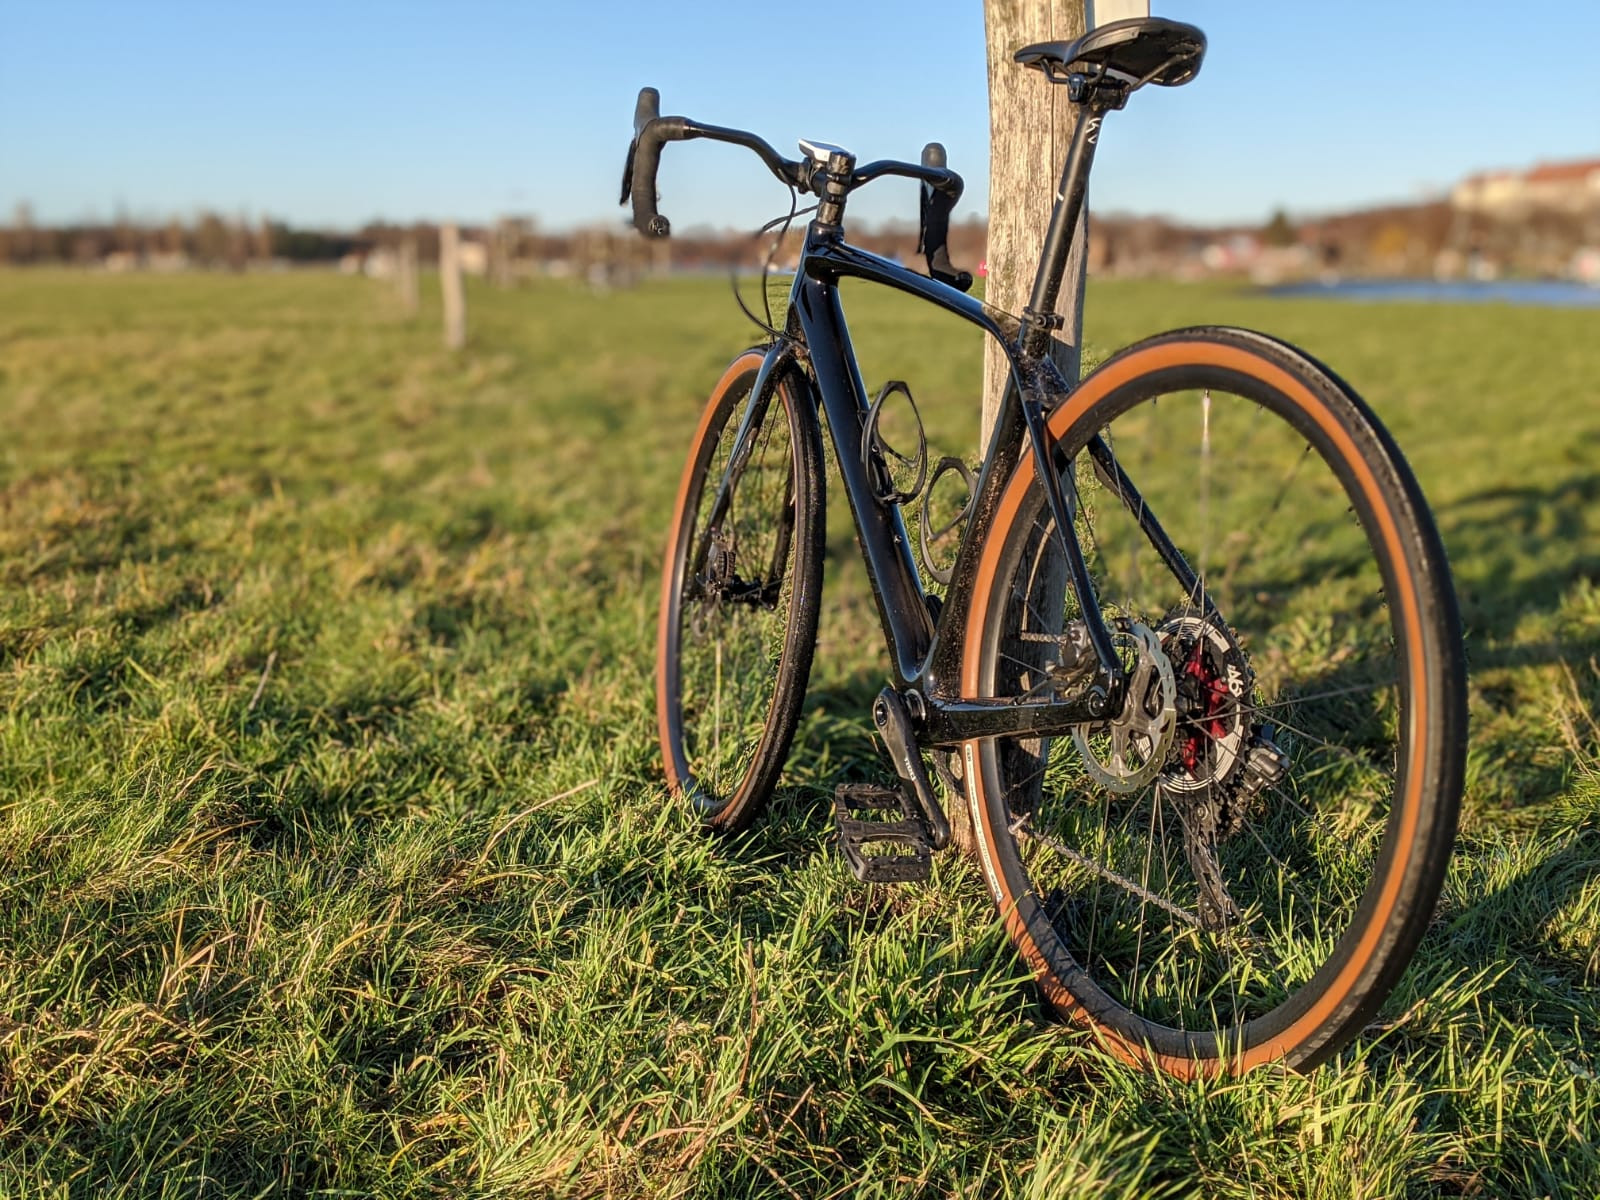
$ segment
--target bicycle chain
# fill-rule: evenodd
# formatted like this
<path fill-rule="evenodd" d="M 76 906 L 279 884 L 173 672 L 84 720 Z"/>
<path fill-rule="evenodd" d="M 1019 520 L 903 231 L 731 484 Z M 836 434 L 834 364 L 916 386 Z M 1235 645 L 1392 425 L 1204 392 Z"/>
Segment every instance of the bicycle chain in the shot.
<path fill-rule="evenodd" d="M 1024 814 L 1009 825 L 1008 830 L 1013 836 L 1020 831 L 1095 874 L 1124 888 L 1136 896 L 1197 928 L 1206 928 L 1203 919 L 1174 904 L 1165 898 L 1130 879 L 1091 859 L 1054 838 L 1039 832 L 1030 826 L 1030 814 Z"/>

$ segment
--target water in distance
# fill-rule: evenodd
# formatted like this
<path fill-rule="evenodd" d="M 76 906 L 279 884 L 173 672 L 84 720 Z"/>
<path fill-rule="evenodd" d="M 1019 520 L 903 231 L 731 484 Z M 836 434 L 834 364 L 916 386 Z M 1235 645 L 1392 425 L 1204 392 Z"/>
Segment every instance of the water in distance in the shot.
<path fill-rule="evenodd" d="M 1328 298 L 1367 301 L 1474 303 L 1500 303 L 1529 306 L 1600 308 L 1600 287 L 1572 281 L 1548 280 L 1442 281 L 1424 279 L 1344 279 L 1327 283 L 1315 281 L 1277 286 L 1265 289 L 1266 294 L 1282 297 Z"/>

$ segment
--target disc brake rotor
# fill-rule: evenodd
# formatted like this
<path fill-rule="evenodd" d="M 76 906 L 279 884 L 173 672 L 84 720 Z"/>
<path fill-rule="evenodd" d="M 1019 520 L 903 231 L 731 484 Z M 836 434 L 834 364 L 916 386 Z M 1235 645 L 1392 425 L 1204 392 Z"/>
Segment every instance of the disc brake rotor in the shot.
<path fill-rule="evenodd" d="M 1158 638 L 1176 672 L 1181 720 L 1177 741 L 1178 751 L 1162 782 L 1172 793 L 1221 794 L 1241 774 L 1248 752 L 1252 725 L 1249 716 L 1254 677 L 1240 643 L 1218 619 L 1209 619 L 1198 609 L 1183 607 L 1168 614 L 1158 627 Z"/>
<path fill-rule="evenodd" d="M 1128 675 L 1128 688 L 1122 713 L 1107 723 L 1074 728 L 1072 737 L 1087 772 L 1098 783 L 1112 792 L 1125 793 L 1137 790 L 1158 776 L 1166 762 L 1176 734 L 1177 687 L 1174 671 L 1157 635 L 1148 627 L 1137 622 L 1119 621 L 1112 631 L 1114 641 L 1133 650 L 1134 660 Z"/>

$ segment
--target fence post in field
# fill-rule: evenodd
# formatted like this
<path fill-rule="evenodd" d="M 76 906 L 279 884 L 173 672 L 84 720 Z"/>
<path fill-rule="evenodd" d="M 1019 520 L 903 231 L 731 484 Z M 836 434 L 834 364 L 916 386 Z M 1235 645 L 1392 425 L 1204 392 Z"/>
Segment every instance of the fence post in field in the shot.
<path fill-rule="evenodd" d="M 453 222 L 440 226 L 440 270 L 446 347 L 458 350 L 465 345 L 466 319 L 460 252 L 459 230 Z"/>
<path fill-rule="evenodd" d="M 418 291 L 417 268 L 418 250 L 415 237 L 407 236 L 399 247 L 397 271 L 397 288 L 404 313 L 408 316 L 415 316 L 418 310 Z"/>
<path fill-rule="evenodd" d="M 512 261 L 514 250 L 515 233 L 509 218 L 500 218 L 491 231 L 489 245 L 488 275 L 493 284 L 501 290 L 510 288 L 512 281 Z"/>

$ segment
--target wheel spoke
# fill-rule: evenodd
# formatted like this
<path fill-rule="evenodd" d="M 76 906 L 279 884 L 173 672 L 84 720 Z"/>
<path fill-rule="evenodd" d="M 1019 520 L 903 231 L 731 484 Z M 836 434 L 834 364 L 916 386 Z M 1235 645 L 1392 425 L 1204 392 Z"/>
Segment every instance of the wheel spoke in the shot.
<path fill-rule="evenodd" d="M 1307 396 L 1336 395 L 1340 385 L 1295 356 L 1245 346 L 1245 338 L 1195 334 L 1228 347 L 1232 363 L 1259 361 L 1260 380 L 1249 369 L 1208 365 L 1176 368 L 1156 357 L 1071 417 L 1055 417 L 1055 440 L 1082 500 L 1073 535 L 1080 538 L 1092 586 L 1113 632 L 1143 627 L 1155 635 L 1125 660 L 1130 685 L 1120 710 L 1068 737 L 1000 739 L 970 785 L 982 804 L 998 781 L 1012 837 L 992 846 L 1051 917 L 1016 935 L 1037 943 L 1033 961 L 1073 968 L 1054 982 L 1070 991 L 1091 980 L 1103 997 L 1090 1007 L 1095 1021 L 1143 1038 L 1150 1028 L 1262 1037 L 1281 1005 L 1314 978 L 1370 978 L 1317 972 L 1334 949 L 1373 946 L 1345 935 L 1352 921 L 1372 919 L 1361 903 L 1381 866 L 1373 841 L 1391 822 L 1400 766 L 1422 754 L 1419 738 L 1439 736 L 1406 723 L 1407 682 L 1401 659 L 1382 650 L 1401 636 L 1400 617 L 1383 599 L 1396 573 L 1411 571 L 1412 594 L 1431 594 L 1431 578 L 1389 557 L 1391 545 L 1409 545 L 1403 527 L 1415 512 L 1396 500 L 1388 515 L 1403 537 L 1387 540 L 1370 515 L 1395 476 L 1381 437 L 1362 436 L 1358 406 L 1313 411 Z M 1071 621 L 1082 619 L 1070 587 L 1051 586 L 1059 566 L 1050 509 L 1037 480 L 1020 506 L 1007 510 L 989 614 L 972 614 L 985 639 L 978 698 L 1013 698 L 1051 687 L 1050 664 L 1062 658 Z M 1301 431 L 1343 420 L 1350 438 L 1313 440 Z M 1209 1042 L 1177 1040 L 1163 1053 L 1196 1054 Z M 1295 391 L 1260 381 L 1287 374 L 1309 381 Z M 1086 429 L 1104 440 L 1090 455 Z"/>
<path fill-rule="evenodd" d="M 1008 828 L 1013 835 L 1019 833 L 1046 846 L 1062 857 L 1087 870 L 1101 879 L 1113 883 L 1190 925 L 1201 927 L 1200 918 L 1154 893 L 1142 888 L 1135 882 L 1071 848 L 1060 841 L 1033 828 L 1026 817 L 1022 817 Z"/>
<path fill-rule="evenodd" d="M 669 762 L 686 768 L 704 819 L 718 820 L 736 795 L 745 798 L 731 820 L 746 821 L 763 798 L 745 786 L 757 776 L 769 786 L 798 710 L 775 704 L 775 694 L 789 686 L 783 664 L 792 624 L 815 631 L 816 585 L 795 588 L 801 574 L 815 579 L 820 569 L 820 539 L 811 484 L 817 469 L 795 436 L 795 415 L 780 391 L 769 398 L 758 426 L 746 428 L 749 388 L 757 373 L 753 355 L 751 370 L 714 398 L 696 454 L 699 465 L 686 483 L 682 566 L 684 582 L 676 619 L 661 650 L 675 665 L 676 692 L 668 675 L 660 701 L 665 707 L 662 745 Z M 805 667 L 810 664 L 810 633 L 802 641 Z M 713 529 L 708 521 L 720 495 L 720 516 Z M 770 737 L 775 719 L 789 727 Z M 747 434 L 742 448 L 734 446 L 742 430 Z M 804 667 L 797 672 L 798 687 L 804 686 Z"/>

